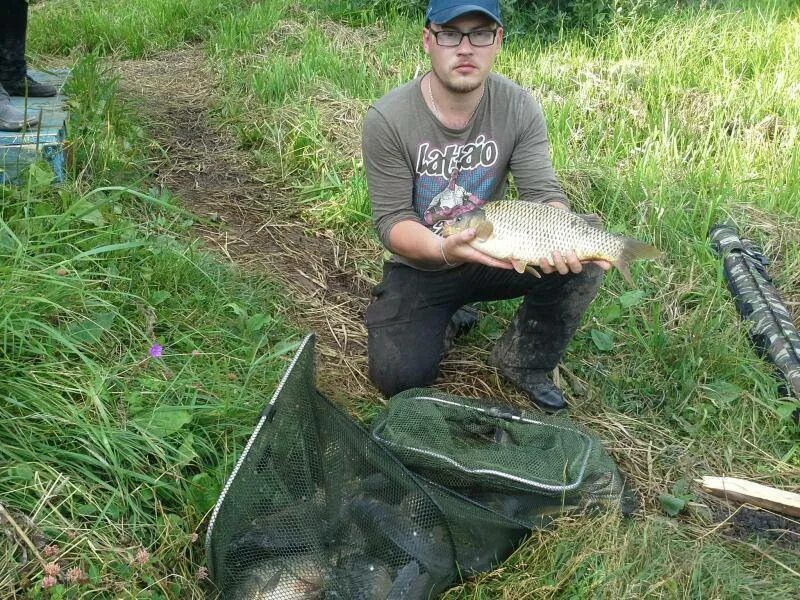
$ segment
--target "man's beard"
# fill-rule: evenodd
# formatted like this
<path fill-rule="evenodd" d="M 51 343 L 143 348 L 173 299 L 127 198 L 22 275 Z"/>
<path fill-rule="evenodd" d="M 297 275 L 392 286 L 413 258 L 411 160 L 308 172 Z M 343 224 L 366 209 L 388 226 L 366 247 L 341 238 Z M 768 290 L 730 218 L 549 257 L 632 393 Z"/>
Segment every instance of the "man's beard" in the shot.
<path fill-rule="evenodd" d="M 445 83 L 445 87 L 450 91 L 457 93 L 464 93 L 464 94 L 472 92 L 478 89 L 481 85 L 480 81 L 476 82 L 466 81 L 461 80 L 454 83 Z"/>
<path fill-rule="evenodd" d="M 452 79 L 448 77 L 442 77 L 437 73 L 435 73 L 441 84 L 448 92 L 459 94 L 466 94 L 474 91 L 481 87 L 483 80 L 482 78 L 472 79 L 473 78 L 465 79 L 457 76 L 456 78 Z"/>

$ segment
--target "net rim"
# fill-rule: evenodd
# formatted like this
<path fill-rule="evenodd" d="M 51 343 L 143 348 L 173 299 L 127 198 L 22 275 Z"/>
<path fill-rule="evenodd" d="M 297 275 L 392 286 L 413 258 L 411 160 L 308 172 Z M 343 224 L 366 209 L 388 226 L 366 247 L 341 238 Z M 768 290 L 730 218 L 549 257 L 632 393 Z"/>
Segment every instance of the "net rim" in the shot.
<path fill-rule="evenodd" d="M 448 456 L 427 449 L 401 445 L 387 440 L 379 436 L 386 422 L 384 421 L 376 425 L 372 432 L 372 437 L 381 444 L 413 452 L 422 455 L 437 458 L 470 475 L 489 475 L 502 480 L 510 481 L 550 493 L 564 493 L 574 491 L 582 484 L 593 444 L 592 439 L 580 430 L 568 428 L 519 415 L 509 415 L 508 419 L 528 424 L 568 431 L 581 437 L 586 443 L 579 469 L 573 482 L 562 485 L 553 485 L 492 469 L 476 468 L 471 468 Z M 472 409 L 486 414 L 490 414 L 487 409 L 469 404 L 461 403 L 429 395 L 407 396 L 407 400 L 422 400 L 446 405 Z"/>
<path fill-rule="evenodd" d="M 265 407 L 259 420 L 248 440 L 243 451 L 226 482 L 215 505 L 210 518 L 205 540 L 207 557 L 207 563 L 212 569 L 211 577 L 213 578 L 213 562 L 210 555 L 212 546 L 211 539 L 218 514 L 229 491 L 259 434 L 270 415 L 271 410 L 300 359 L 304 356 L 305 347 L 314 341 L 315 336 L 312 332 L 304 338 L 276 388 L 270 400 Z"/>

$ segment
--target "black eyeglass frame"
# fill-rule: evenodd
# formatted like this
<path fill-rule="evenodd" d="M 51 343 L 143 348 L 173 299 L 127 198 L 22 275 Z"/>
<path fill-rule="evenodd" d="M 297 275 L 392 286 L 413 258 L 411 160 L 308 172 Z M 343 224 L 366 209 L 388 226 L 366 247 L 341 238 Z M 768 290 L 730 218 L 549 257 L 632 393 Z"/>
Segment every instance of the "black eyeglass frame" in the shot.
<path fill-rule="evenodd" d="M 434 30 L 429 25 L 428 30 L 436 40 L 437 45 L 444 47 L 459 47 L 463 41 L 464 37 L 467 37 L 471 46 L 476 47 L 487 47 L 493 45 L 496 40 L 499 27 L 492 29 L 481 29 L 468 32 L 463 32 L 459 30 L 453 29 Z M 440 43 L 438 35 L 443 33 L 454 34 L 458 34 L 461 36 L 456 44 L 447 45 Z M 483 44 L 476 44 L 473 42 L 472 35 L 478 33 L 486 33 L 491 31 L 492 35 L 491 43 Z"/>

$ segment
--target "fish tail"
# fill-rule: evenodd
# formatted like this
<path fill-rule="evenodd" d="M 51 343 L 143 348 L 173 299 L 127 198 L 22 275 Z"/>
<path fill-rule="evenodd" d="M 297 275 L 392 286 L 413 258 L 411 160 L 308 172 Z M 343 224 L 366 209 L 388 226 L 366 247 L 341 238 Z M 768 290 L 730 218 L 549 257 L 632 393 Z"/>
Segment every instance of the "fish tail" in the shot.
<path fill-rule="evenodd" d="M 632 286 L 634 285 L 630 272 L 629 265 L 636 260 L 657 259 L 664 255 L 656 248 L 651 245 L 643 243 L 635 239 L 629 238 L 624 238 L 624 246 L 620 257 L 613 263 L 620 272 L 627 283 Z"/>

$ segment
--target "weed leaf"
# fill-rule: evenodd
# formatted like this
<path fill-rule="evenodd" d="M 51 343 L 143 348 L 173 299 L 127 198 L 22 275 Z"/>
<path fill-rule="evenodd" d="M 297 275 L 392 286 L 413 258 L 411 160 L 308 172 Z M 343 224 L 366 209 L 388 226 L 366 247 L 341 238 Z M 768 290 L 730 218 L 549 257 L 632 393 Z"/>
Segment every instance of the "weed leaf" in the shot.
<path fill-rule="evenodd" d="M 164 290 L 157 290 L 151 294 L 149 299 L 152 306 L 156 306 L 162 303 L 168 299 L 172 296 L 171 292 Z"/>
<path fill-rule="evenodd" d="M 661 494 L 659 498 L 662 508 L 670 517 L 675 517 L 686 507 L 686 500 L 672 495 L 673 494 Z"/>
<path fill-rule="evenodd" d="M 708 398 L 716 403 L 726 405 L 731 403 L 736 400 L 741 396 L 742 390 L 735 385 L 724 380 L 714 380 L 706 388 Z"/>
<path fill-rule="evenodd" d="M 189 491 L 192 501 L 199 514 L 205 514 L 215 505 L 220 491 L 218 483 L 207 473 L 200 473 L 193 476 L 191 480 L 191 486 Z"/>
<path fill-rule="evenodd" d="M 593 342 L 598 350 L 606 352 L 611 350 L 614 344 L 612 336 L 608 333 L 593 329 L 590 334 Z"/>
<path fill-rule="evenodd" d="M 629 308 L 637 305 L 642 303 L 645 295 L 644 291 L 638 290 L 632 290 L 624 293 L 620 295 L 619 300 L 621 306 L 625 308 Z"/>
<path fill-rule="evenodd" d="M 187 424 L 191 422 L 192 418 L 191 413 L 184 408 L 173 406 L 159 406 L 151 412 L 147 411 L 138 414 L 134 417 L 134 421 L 141 427 L 146 430 L 152 435 L 162 439 L 177 431 Z"/>

